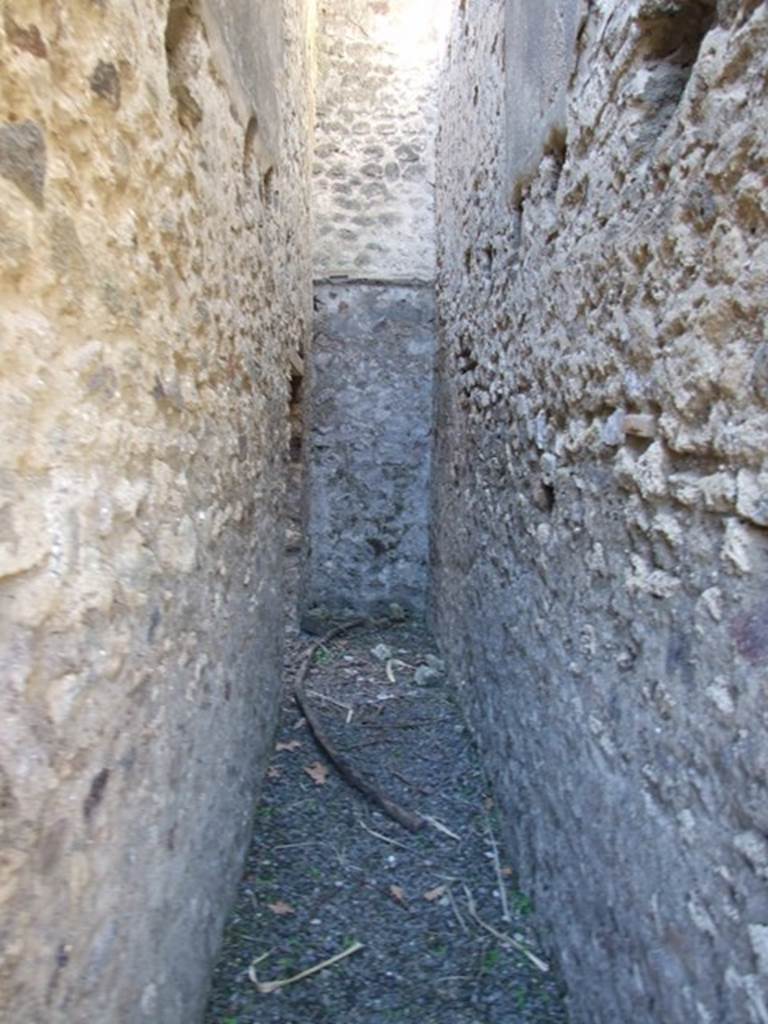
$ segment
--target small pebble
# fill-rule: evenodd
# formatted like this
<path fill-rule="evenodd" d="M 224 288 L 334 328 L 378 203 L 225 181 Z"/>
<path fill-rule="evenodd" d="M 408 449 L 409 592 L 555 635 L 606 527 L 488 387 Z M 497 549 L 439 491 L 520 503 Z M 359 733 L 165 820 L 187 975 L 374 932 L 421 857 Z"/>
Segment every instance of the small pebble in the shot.
<path fill-rule="evenodd" d="M 415 685 L 423 687 L 430 687 L 438 685 L 442 678 L 440 673 L 427 666 L 421 666 L 415 672 L 413 681 Z"/>
<path fill-rule="evenodd" d="M 427 654 L 426 661 L 428 667 L 442 674 L 444 674 L 446 670 L 445 662 L 440 658 L 431 654 Z"/>

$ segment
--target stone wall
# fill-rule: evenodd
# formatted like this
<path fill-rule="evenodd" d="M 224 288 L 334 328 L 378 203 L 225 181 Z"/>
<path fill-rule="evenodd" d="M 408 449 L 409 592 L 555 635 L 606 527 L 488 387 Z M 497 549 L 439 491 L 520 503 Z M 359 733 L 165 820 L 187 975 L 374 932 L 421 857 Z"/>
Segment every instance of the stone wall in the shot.
<path fill-rule="evenodd" d="M 430 464 L 430 422 L 435 334 L 433 289 L 429 287 L 339 283 L 316 287 L 314 338 L 312 356 L 313 376 L 307 401 L 311 432 L 311 459 L 308 468 L 312 501 L 311 528 L 301 590 L 304 625 L 319 627 L 328 616 L 385 611 L 390 602 L 423 613 L 428 551 L 427 504 Z"/>
<path fill-rule="evenodd" d="M 0 477 L 0 1000 L 0 1015 L 34 1024 L 185 1023 L 198 1019 L 229 898 L 248 836 L 253 799 L 271 742 L 279 683 L 283 481 L 289 352 L 302 345 L 309 321 L 307 4 L 302 0 L 267 5 L 146 1 L 127 5 L 78 0 L 65 4 L 8 0 L 0 24 L 0 419 L 3 425 Z"/>
<path fill-rule="evenodd" d="M 500 0 L 470 0 L 457 11 L 443 96 L 438 161 L 438 432 L 433 514 L 434 622 L 486 754 L 523 886 L 531 889 L 564 969 L 574 1021 L 592 1024 L 764 1024 L 768 1019 L 768 722 L 764 690 L 768 660 L 768 477 L 767 302 L 768 10 L 756 0 L 604 0 L 580 6 L 574 50 L 561 64 L 568 88 L 565 120 L 555 146 L 540 138 L 538 165 L 517 177 L 506 133 L 520 118 L 517 93 L 506 93 L 511 61 L 526 62 L 524 27 L 509 18 Z M 548 93 L 557 102 L 557 76 L 540 62 Z"/>
<path fill-rule="evenodd" d="M 313 196 L 315 221 L 314 264 L 315 278 L 335 276 L 433 281 L 434 275 L 434 142 L 437 112 L 437 77 L 448 2 L 437 0 L 328 0 L 319 7 L 317 48 L 318 65 Z"/>
<path fill-rule="evenodd" d="M 301 605 L 304 625 L 315 629 L 325 615 L 351 609 L 362 613 L 394 600 L 419 613 L 424 612 L 428 545 L 426 523 L 434 336 L 434 141 L 437 112 L 437 78 L 448 0 L 335 0 L 321 5 L 319 13 L 316 143 L 313 181 L 316 332 L 315 353 L 307 361 L 309 405 L 306 414 L 305 548 Z"/>

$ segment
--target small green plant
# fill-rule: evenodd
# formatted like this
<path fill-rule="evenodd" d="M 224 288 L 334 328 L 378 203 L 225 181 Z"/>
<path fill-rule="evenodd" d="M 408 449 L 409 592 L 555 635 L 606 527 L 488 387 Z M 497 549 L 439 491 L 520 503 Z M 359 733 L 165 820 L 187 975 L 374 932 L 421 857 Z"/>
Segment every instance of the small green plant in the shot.
<path fill-rule="evenodd" d="M 513 995 L 516 1008 L 521 1011 L 525 1009 L 528 1001 L 528 995 L 527 990 L 523 987 L 519 987 L 514 990 Z"/>
<path fill-rule="evenodd" d="M 500 952 L 498 948 L 489 949 L 484 955 L 482 962 L 482 971 L 492 971 L 498 963 L 500 956 Z"/>
<path fill-rule="evenodd" d="M 516 892 L 512 898 L 512 904 L 514 909 L 520 916 L 525 917 L 529 915 L 533 912 L 533 904 L 531 898 L 522 892 Z"/>

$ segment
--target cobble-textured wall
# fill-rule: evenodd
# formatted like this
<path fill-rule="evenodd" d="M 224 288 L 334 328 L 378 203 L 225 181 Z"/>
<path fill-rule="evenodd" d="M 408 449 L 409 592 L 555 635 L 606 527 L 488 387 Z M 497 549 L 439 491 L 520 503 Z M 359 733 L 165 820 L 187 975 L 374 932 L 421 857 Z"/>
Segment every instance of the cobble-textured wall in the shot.
<path fill-rule="evenodd" d="M 526 61 L 523 44 L 499 0 L 470 0 L 457 11 L 443 96 L 438 160 L 438 431 L 433 516 L 435 625 L 486 752 L 523 885 L 531 888 L 565 970 L 574 1022 L 594 1024 L 764 1024 L 768 1019 L 768 721 L 765 690 L 768 661 L 768 375 L 768 200 L 768 12 L 765 3 L 637 0 L 581 4 L 572 57 L 561 64 L 569 86 L 563 130 L 542 141 L 537 170 L 518 180 L 507 137 L 518 96 L 505 93 L 512 60 Z M 558 118 L 546 104 L 536 115 Z"/>
<path fill-rule="evenodd" d="M 286 443 L 288 355 L 304 338 L 309 318 L 307 9 L 303 0 L 261 5 L 144 1 L 127 5 L 77 0 L 67 4 L 8 1 L 0 19 L 0 422 L 0 1017 L 38 1024 L 113 1022 L 187 1024 L 197 1018 L 249 826 L 253 799 L 271 740 L 279 678 L 283 469 Z"/>
<path fill-rule="evenodd" d="M 434 280 L 434 143 L 437 112 L 437 76 L 448 0 L 330 0 L 321 4 L 318 13 L 318 65 L 313 194 L 315 213 L 314 265 L 316 278 L 335 276 Z"/>
<path fill-rule="evenodd" d="M 428 547 L 426 520 L 428 490 L 434 347 L 434 276 L 435 272 L 434 161 L 438 71 L 448 0 L 331 0 L 319 9 L 316 143 L 313 175 L 316 348 L 307 361 L 304 519 L 306 539 L 301 602 L 305 627 L 315 628 L 326 614 L 378 609 L 389 599 L 419 613 L 424 612 Z"/>
<path fill-rule="evenodd" d="M 435 334 L 434 295 L 432 287 L 342 283 L 315 287 L 315 327 L 307 403 L 311 429 L 307 469 L 311 498 L 310 527 L 301 591 L 302 621 L 311 628 L 321 627 L 329 616 L 386 611 L 389 602 L 423 615 L 428 558 L 427 501 L 430 467 L 432 390 Z"/>

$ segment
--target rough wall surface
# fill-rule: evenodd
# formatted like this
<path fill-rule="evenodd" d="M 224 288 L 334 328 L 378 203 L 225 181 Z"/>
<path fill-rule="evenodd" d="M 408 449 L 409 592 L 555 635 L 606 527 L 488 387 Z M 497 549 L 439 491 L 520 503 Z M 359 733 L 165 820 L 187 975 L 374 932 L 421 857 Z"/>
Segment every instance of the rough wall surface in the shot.
<path fill-rule="evenodd" d="M 438 64 L 448 3 L 444 0 L 331 0 L 320 7 L 318 22 L 318 67 L 313 194 L 315 219 L 314 264 L 316 277 L 340 276 L 434 280 L 434 143 L 436 122 Z"/>
<path fill-rule="evenodd" d="M 9 2 L 0 21 L 0 422 L 0 1018 L 42 1023 L 142 1022 L 184 1024 L 196 1020 L 249 827 L 252 802 L 271 739 L 279 677 L 282 472 L 286 442 L 288 353 L 302 342 L 309 318 L 306 4 L 301 0 L 243 7 L 233 27 L 234 8 L 148 0 L 135 4 Z M 267 99 L 263 108 L 236 85 L 244 64 L 233 43 L 265 34 L 285 48 L 250 91 Z"/>
<path fill-rule="evenodd" d="M 316 349 L 307 361 L 309 403 L 306 416 L 303 585 L 301 602 L 304 626 L 313 629 L 317 621 L 311 610 L 321 613 L 375 610 L 389 599 L 424 613 L 428 543 L 426 527 L 434 347 L 434 147 L 439 59 L 449 3 L 445 0 L 334 0 L 321 6 L 319 15 L 316 144 L 313 176 Z"/>
<path fill-rule="evenodd" d="M 428 549 L 427 500 L 430 466 L 430 419 L 435 335 L 433 290 L 429 287 L 343 284 L 316 287 L 316 315 L 307 413 L 312 424 L 307 454 L 312 500 L 309 519 L 310 535 L 301 591 L 304 622 L 310 623 L 313 609 L 322 616 L 384 610 L 392 600 L 413 611 L 424 612 Z"/>
<path fill-rule="evenodd" d="M 568 982 L 574 1021 L 586 1024 L 764 1024 L 768 1019 L 768 725 L 765 684 L 768 661 L 768 347 L 765 313 L 768 296 L 768 96 L 768 13 L 765 2 L 630 1 L 584 4 L 568 98 L 567 137 L 561 151 L 544 157 L 518 208 L 506 170 L 506 123 L 503 3 L 469 0 L 454 24 L 438 148 L 438 430 L 434 500 L 434 621 L 493 771 L 515 859 L 552 930 Z"/>

